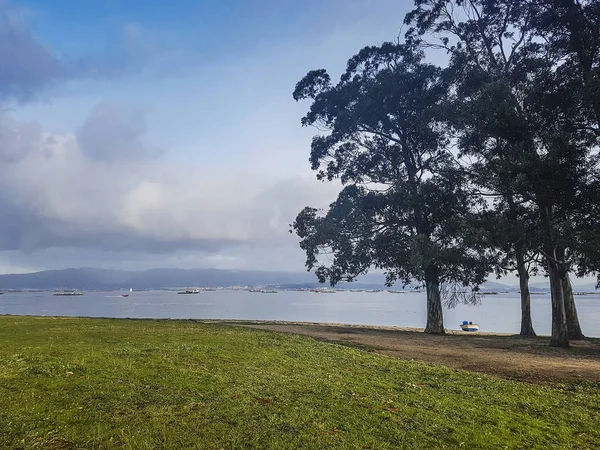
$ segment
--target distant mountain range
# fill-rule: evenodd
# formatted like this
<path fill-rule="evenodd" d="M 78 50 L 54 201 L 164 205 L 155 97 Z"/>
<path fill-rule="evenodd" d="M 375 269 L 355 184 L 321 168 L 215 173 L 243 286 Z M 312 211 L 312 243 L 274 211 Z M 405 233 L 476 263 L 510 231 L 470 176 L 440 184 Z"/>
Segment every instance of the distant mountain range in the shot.
<path fill-rule="evenodd" d="M 282 288 L 302 288 L 323 287 L 318 283 L 314 274 L 306 272 L 287 272 L 240 270 L 202 269 L 155 269 L 144 271 L 130 271 L 87 268 L 74 269 L 51 270 L 25 274 L 14 274 L 0 275 L 0 290 L 21 289 L 60 289 L 105 290 L 126 288 L 141 289 L 156 289 L 185 287 L 274 286 Z M 380 274 L 367 274 L 354 283 L 340 283 L 339 288 L 358 289 L 384 289 L 384 277 Z M 482 286 L 482 291 L 490 291 L 517 292 L 520 287 L 487 280 Z M 531 292 L 549 292 L 549 283 L 531 283 L 530 288 Z M 576 292 L 595 292 L 595 283 L 573 287 Z M 402 289 L 399 285 L 393 289 Z"/>
<path fill-rule="evenodd" d="M 306 272 L 281 272 L 238 270 L 200 269 L 155 269 L 144 271 L 129 271 L 88 268 L 51 270 L 25 274 L 14 274 L 0 275 L 0 290 L 19 289 L 68 289 L 93 290 L 131 288 L 136 289 L 155 289 L 183 287 L 269 286 L 267 285 L 294 288 L 324 286 L 319 284 L 314 274 Z M 366 289 L 380 289 L 384 287 L 384 276 L 376 274 L 370 274 L 361 278 L 361 283 L 342 283 L 348 287 Z"/>

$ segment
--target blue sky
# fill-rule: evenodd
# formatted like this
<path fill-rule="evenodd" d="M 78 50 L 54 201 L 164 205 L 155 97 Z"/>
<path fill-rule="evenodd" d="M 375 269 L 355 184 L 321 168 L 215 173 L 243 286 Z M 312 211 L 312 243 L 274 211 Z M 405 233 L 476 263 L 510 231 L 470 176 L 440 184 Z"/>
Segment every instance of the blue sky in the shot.
<path fill-rule="evenodd" d="M 348 57 L 363 45 L 382 42 L 397 35 L 404 8 L 392 1 L 321 2 L 263 1 L 195 2 L 190 1 L 146 2 L 109 0 L 93 2 L 25 2 L 33 32 L 75 71 L 87 70 L 106 74 L 88 77 L 81 74 L 43 94 L 43 101 L 21 105 L 19 115 L 23 119 L 40 121 L 46 129 L 63 133 L 73 130 L 92 105 L 108 97 L 144 109 L 148 123 L 147 138 L 168 149 L 172 158 L 187 158 L 203 161 L 214 159 L 212 154 L 200 148 L 214 143 L 231 154 L 248 153 L 231 133 L 246 135 L 255 143 L 262 146 L 256 135 L 276 134 L 286 127 L 295 136 L 308 136 L 311 131 L 299 129 L 298 121 L 307 105 L 296 105 L 291 99 L 292 86 L 309 70 L 318 66 L 340 71 Z M 385 5 L 397 4 L 390 9 L 397 14 L 386 14 Z"/>

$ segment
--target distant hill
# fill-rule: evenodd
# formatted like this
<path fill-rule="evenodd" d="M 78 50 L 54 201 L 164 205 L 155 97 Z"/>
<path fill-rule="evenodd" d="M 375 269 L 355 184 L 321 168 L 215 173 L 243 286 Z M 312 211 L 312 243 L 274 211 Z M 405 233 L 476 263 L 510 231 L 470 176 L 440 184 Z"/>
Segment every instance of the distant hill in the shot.
<path fill-rule="evenodd" d="M 26 274 L 18 274 L 0 275 L 0 290 L 17 289 L 69 289 L 92 290 L 129 288 L 140 289 L 156 289 L 192 286 L 207 287 L 232 286 L 265 286 L 270 285 L 304 287 L 323 286 L 318 283 L 314 274 L 306 272 L 280 272 L 237 270 L 203 269 L 155 269 L 144 271 L 128 271 L 87 268 L 74 269 L 52 270 Z M 371 274 L 361 277 L 360 283 L 343 284 L 349 287 L 355 288 L 384 288 L 384 276 L 377 274 Z"/>
<path fill-rule="evenodd" d="M 94 290 L 130 288 L 139 289 L 155 289 L 185 287 L 270 286 L 276 286 L 282 288 L 312 288 L 326 286 L 318 283 L 314 274 L 306 272 L 289 272 L 245 270 L 197 269 L 155 269 L 144 271 L 130 271 L 87 268 L 52 270 L 26 274 L 16 274 L 0 275 L 0 290 L 19 289 L 69 289 Z M 367 274 L 354 283 L 339 283 L 338 288 L 357 289 L 384 289 L 384 276 L 380 274 Z M 486 281 L 481 287 L 481 291 L 518 292 L 518 285 L 509 285 L 494 281 Z M 530 283 L 530 292 L 549 292 L 548 282 Z M 595 283 L 573 287 L 576 292 L 595 292 Z M 393 289 L 402 290 L 402 286 L 396 285 Z"/>

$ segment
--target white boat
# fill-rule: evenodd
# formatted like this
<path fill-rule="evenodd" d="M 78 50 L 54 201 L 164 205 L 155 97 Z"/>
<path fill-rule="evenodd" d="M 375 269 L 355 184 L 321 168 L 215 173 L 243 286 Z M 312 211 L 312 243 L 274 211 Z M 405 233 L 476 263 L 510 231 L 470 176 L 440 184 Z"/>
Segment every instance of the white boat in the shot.
<path fill-rule="evenodd" d="M 463 322 L 460 326 L 463 331 L 471 331 L 469 332 L 479 331 L 479 325 L 477 324 L 473 324 L 472 322 L 464 321 Z"/>

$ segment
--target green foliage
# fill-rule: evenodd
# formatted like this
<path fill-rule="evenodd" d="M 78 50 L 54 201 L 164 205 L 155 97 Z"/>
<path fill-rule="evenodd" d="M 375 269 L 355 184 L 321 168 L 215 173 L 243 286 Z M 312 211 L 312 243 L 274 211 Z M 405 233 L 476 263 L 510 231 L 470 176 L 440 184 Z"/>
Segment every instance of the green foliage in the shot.
<path fill-rule="evenodd" d="M 591 383 L 557 389 L 497 379 L 488 376 L 370 354 L 343 346 L 318 342 L 310 338 L 228 326 L 180 321 L 33 318 L 0 316 L 0 396 L 0 448 L 48 449 L 93 448 L 105 449 L 196 448 L 200 449 L 371 448 L 383 449 L 480 448 L 576 449 L 597 448 L 600 444 L 599 418 L 600 388 Z"/>
<path fill-rule="evenodd" d="M 458 113 L 447 120 L 454 127 L 461 152 L 476 160 L 468 166 L 473 182 L 498 197 L 501 212 L 509 201 L 518 204 L 521 210 L 516 219 L 520 221 L 521 212 L 534 211 L 546 225 L 538 223 L 537 229 L 545 228 L 546 235 L 529 241 L 537 242 L 532 249 L 551 255 L 556 247 L 566 247 L 575 252 L 581 240 L 573 234 L 584 227 L 583 223 L 576 225 L 574 220 L 587 215 L 579 210 L 589 209 L 591 198 L 584 196 L 590 182 L 598 176 L 598 147 L 600 135 L 600 91 L 596 90 L 600 68 L 600 9 L 596 2 L 576 2 L 560 0 L 531 1 L 461 0 L 417 0 L 415 9 L 406 16 L 405 23 L 410 26 L 406 38 L 412 43 L 444 49 L 451 57 L 449 69 L 454 96 L 451 103 Z M 438 41 L 428 42 L 434 35 Z M 528 231 L 537 228 L 528 224 Z"/>
<path fill-rule="evenodd" d="M 325 215 L 309 206 L 299 214 L 293 226 L 307 255 L 307 268 L 315 269 L 320 281 L 334 284 L 342 280 L 350 281 L 374 267 L 385 269 L 389 285 L 398 280 L 406 284 L 425 281 L 426 273 L 431 273 L 436 282 L 458 282 L 465 285 L 481 283 L 486 275 L 487 265 L 479 250 L 469 247 L 462 233 L 471 210 L 475 205 L 474 197 L 465 189 L 465 179 L 455 162 L 448 136 L 440 125 L 440 117 L 449 91 L 446 76 L 440 68 L 422 62 L 423 55 L 407 45 L 386 43 L 379 47 L 366 47 L 348 61 L 347 69 L 336 85 L 331 85 L 329 75 L 323 70 L 310 71 L 297 85 L 293 95 L 296 100 L 308 98 L 313 100 L 309 111 L 302 121 L 303 125 L 313 125 L 328 132 L 313 137 L 310 162 L 319 179 L 328 180 L 339 179 L 346 186 Z M 325 253 L 332 256 L 328 265 L 318 258 Z"/>

